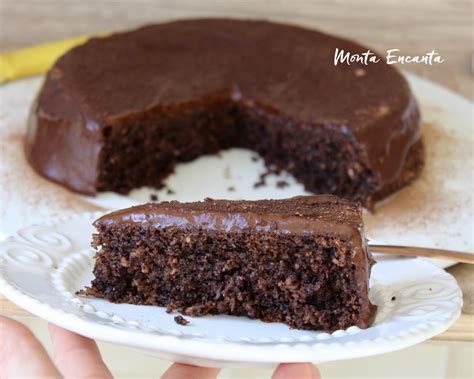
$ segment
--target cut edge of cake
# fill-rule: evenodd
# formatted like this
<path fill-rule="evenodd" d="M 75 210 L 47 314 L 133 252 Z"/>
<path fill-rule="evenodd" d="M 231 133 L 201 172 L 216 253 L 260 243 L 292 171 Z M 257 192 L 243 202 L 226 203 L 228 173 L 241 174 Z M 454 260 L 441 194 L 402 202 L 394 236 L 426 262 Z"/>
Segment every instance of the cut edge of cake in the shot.
<path fill-rule="evenodd" d="M 331 331 L 356 326 L 367 329 L 374 320 L 376 307 L 370 301 L 368 284 L 371 268 L 374 263 L 364 238 L 360 205 L 329 195 L 318 195 L 279 200 L 242 201 L 211 200 L 193 203 L 153 203 L 113 212 L 98 219 L 94 224 L 99 232 L 94 235 L 93 246 L 98 250 L 94 270 L 95 277 L 90 288 L 85 289 L 82 294 L 101 297 L 113 302 L 165 306 L 169 311 L 176 310 L 188 316 L 200 316 L 210 314 L 225 314 L 250 317 L 270 322 L 283 322 L 294 328 Z"/>

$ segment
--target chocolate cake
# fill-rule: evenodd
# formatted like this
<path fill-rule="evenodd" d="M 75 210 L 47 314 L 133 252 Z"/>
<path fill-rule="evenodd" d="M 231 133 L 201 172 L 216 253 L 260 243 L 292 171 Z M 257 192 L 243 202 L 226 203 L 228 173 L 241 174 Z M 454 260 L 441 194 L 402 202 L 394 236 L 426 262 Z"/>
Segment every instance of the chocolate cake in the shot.
<path fill-rule="evenodd" d="M 331 195 L 316 195 L 282 200 L 232 201 L 207 199 L 203 202 L 188 203 L 168 202 L 147 204 L 109 213 L 94 222 L 98 232 L 93 236 L 93 245 L 97 250 L 92 286 L 83 292 L 87 295 L 101 297 L 113 302 L 163 306 L 190 316 L 213 314 L 224 314 L 250 317 L 269 322 L 283 322 L 294 328 L 330 331 L 355 325 L 362 328 L 370 326 L 374 318 L 376 307 L 370 303 L 368 296 L 368 281 L 373 260 L 364 240 L 360 205 Z"/>
<path fill-rule="evenodd" d="M 178 21 L 143 27 L 137 30 L 90 40 L 64 54 L 49 71 L 32 111 L 27 132 L 26 151 L 29 162 L 42 175 L 75 191 L 91 195 L 99 191 L 127 192 L 138 186 L 162 187 L 164 178 L 173 171 L 175 164 L 231 147 L 244 147 L 258 152 L 268 165 L 289 171 L 310 191 L 317 193 L 331 193 L 370 205 L 372 201 L 390 194 L 417 176 L 423 164 L 423 149 L 420 135 L 418 107 L 406 81 L 395 68 L 382 62 L 368 65 L 358 63 L 333 65 L 336 47 L 355 54 L 366 52 L 367 48 L 351 41 L 304 28 L 262 21 L 219 19 L 199 19 Z"/>

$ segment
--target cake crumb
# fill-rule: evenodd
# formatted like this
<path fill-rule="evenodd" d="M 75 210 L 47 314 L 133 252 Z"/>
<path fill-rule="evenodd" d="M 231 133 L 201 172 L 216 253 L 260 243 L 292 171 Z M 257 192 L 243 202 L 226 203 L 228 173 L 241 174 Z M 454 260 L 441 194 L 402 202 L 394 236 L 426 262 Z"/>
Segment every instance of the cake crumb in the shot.
<path fill-rule="evenodd" d="M 261 174 L 260 173 L 259 179 L 258 181 L 254 183 L 254 188 L 256 188 L 264 186 L 268 183 L 266 183 L 266 178 L 270 173 L 270 171 L 266 171 L 265 173 Z"/>
<path fill-rule="evenodd" d="M 281 173 L 281 171 L 277 166 L 272 164 L 273 165 L 269 165 L 264 173 L 260 174 L 259 179 L 255 184 L 254 182 L 254 188 L 258 188 L 259 187 L 264 186 L 267 184 L 266 181 L 267 176 L 271 174 L 275 174 L 276 175 Z"/>
<path fill-rule="evenodd" d="M 259 160 L 258 156 L 255 156 L 255 155 L 251 157 L 251 159 L 253 162 L 257 162 Z"/>
<path fill-rule="evenodd" d="M 189 321 L 185 319 L 185 318 L 180 315 L 176 316 L 175 315 L 174 320 L 175 322 L 180 325 L 184 325 L 182 326 L 189 324 Z"/>
<path fill-rule="evenodd" d="M 172 195 L 176 193 L 175 191 L 169 188 L 167 188 L 167 193 L 168 195 Z"/>
<path fill-rule="evenodd" d="M 392 296 L 391 301 L 395 301 L 396 300 L 396 296 Z"/>
<path fill-rule="evenodd" d="M 150 200 L 153 201 L 158 201 L 158 196 L 155 194 L 151 194 L 150 196 Z"/>
<path fill-rule="evenodd" d="M 174 305 L 170 303 L 170 305 L 169 303 L 166 309 L 166 313 L 170 314 L 171 313 L 175 310 L 175 306 Z"/>
<path fill-rule="evenodd" d="M 253 187 L 256 188 L 258 188 L 266 185 L 266 183 L 264 179 L 260 178 L 260 180 L 254 183 Z"/>
<path fill-rule="evenodd" d="M 281 188 L 281 189 L 289 186 L 289 183 L 287 181 L 283 180 L 278 180 L 276 184 L 277 188 Z"/>
<path fill-rule="evenodd" d="M 227 191 L 230 192 L 234 192 L 235 190 L 236 189 L 232 186 L 231 186 L 227 188 Z"/>

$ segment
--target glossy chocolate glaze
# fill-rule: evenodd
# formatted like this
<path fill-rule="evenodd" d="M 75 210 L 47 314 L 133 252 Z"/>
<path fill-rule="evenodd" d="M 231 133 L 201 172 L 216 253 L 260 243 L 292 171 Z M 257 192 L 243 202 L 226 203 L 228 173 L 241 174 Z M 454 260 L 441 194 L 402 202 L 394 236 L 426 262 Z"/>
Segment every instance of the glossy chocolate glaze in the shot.
<path fill-rule="evenodd" d="M 316 231 L 321 234 L 330 236 L 336 234 L 350 238 L 355 234 L 359 234 L 362 227 L 360 207 L 349 201 L 330 195 L 317 195 L 313 196 L 300 196 L 289 199 L 280 200 L 234 201 L 207 199 L 202 202 L 185 203 L 173 202 L 150 203 L 116 211 L 108 214 L 97 220 L 93 225 L 124 224 L 135 223 L 158 228 L 175 227 L 187 227 L 218 230 L 225 232 L 237 232 L 241 230 L 252 230 L 260 232 L 307 234 L 312 234 Z"/>
<path fill-rule="evenodd" d="M 253 233 L 300 234 L 329 237 L 342 240 L 350 246 L 351 261 L 357 267 L 354 285 L 359 294 L 368 294 L 368 283 L 371 267 L 375 263 L 367 246 L 363 232 L 362 213 L 361 207 L 353 202 L 330 195 L 317 195 L 313 196 L 300 196 L 288 199 L 277 200 L 235 201 L 207 199 L 203 202 L 183 203 L 175 202 L 149 203 L 109 213 L 95 221 L 94 225 L 99 229 L 114 225 L 138 225 L 148 228 L 175 228 L 192 229 L 215 230 L 226 233 L 235 233 L 246 232 Z M 359 327 L 367 327 L 372 323 L 376 308 L 365 295 L 360 298 L 364 303 L 359 323 Z"/>
<path fill-rule="evenodd" d="M 95 194 L 103 127 L 141 118 L 147 112 L 179 107 L 194 102 L 207 104 L 203 99 L 210 96 L 248 108 L 257 108 L 274 115 L 288 117 L 309 127 L 317 127 L 322 124 L 345 125 L 365 150 L 372 170 L 379 181 L 379 192 L 398 179 L 402 172 L 408 151 L 420 138 L 418 108 L 406 81 L 395 68 L 384 63 L 372 64 L 332 65 L 336 47 L 354 53 L 363 53 L 368 49 L 350 41 L 303 28 L 261 21 L 246 21 L 217 19 L 179 21 L 144 27 L 134 31 L 91 40 L 73 49 L 60 58 L 49 72 L 32 111 L 28 128 L 26 150 L 29 161 L 39 173 L 76 191 L 89 194 Z"/>

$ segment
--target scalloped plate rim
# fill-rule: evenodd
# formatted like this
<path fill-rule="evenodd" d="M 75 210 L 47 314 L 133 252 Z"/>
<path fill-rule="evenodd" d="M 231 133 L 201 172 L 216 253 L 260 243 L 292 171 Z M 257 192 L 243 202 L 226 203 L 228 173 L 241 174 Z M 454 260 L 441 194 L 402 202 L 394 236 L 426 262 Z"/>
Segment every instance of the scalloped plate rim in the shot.
<path fill-rule="evenodd" d="M 6 278 L 0 277 L 0 291 L 11 301 L 30 312 L 53 323 L 88 337 L 147 350 L 158 356 L 166 356 L 187 363 L 200 364 L 217 367 L 258 366 L 264 366 L 282 361 L 293 362 L 315 361 L 320 362 L 361 357 L 393 351 L 416 344 L 446 330 L 459 316 L 462 302 L 462 295 L 458 285 L 456 289 L 459 300 L 457 309 L 452 311 L 449 318 L 438 322 L 424 330 L 420 330 L 408 340 L 398 337 L 390 341 L 383 340 L 376 343 L 372 340 L 361 341 L 351 345 L 333 342 L 329 344 L 316 341 L 309 343 L 296 343 L 248 344 L 241 342 L 232 342 L 209 339 L 203 339 L 153 334 L 150 339 L 150 334 L 145 331 L 135 330 L 124 330 L 85 319 L 77 314 L 54 308 L 49 304 L 43 303 L 11 284 Z M 58 227 L 60 222 L 71 220 L 89 221 L 103 212 L 93 212 L 55 218 L 46 223 L 33 225 L 42 226 Z M 437 271 L 441 276 L 448 278 L 453 284 L 457 283 L 453 277 L 428 261 L 423 259 L 413 259 L 411 261 Z M 13 236 L 1 242 L 0 247 L 7 243 L 18 239 Z M 325 347 L 322 355 L 316 352 L 318 345 Z M 9 265 L 0 265 L 0 273 L 7 269 Z M 353 349 L 358 345 L 363 345 L 365 349 Z M 222 349 L 223 345 L 230 349 Z M 78 252 L 76 247 L 73 252 Z"/>

